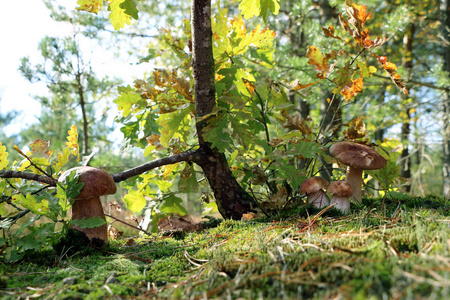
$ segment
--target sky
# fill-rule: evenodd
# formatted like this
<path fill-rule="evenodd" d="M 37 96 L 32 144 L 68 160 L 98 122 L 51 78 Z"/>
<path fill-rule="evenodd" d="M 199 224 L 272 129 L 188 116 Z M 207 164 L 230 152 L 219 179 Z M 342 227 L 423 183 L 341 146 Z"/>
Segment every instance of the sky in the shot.
<path fill-rule="evenodd" d="M 2 42 L 0 49 L 0 113 L 4 114 L 12 110 L 21 112 L 20 116 L 9 126 L 1 129 L 8 135 L 19 132 L 38 120 L 40 112 L 40 103 L 34 99 L 32 95 L 42 95 L 46 93 L 45 84 L 28 82 L 19 72 L 20 58 L 29 56 L 31 63 L 38 63 L 40 59 L 38 48 L 39 41 L 46 36 L 60 37 L 72 35 L 73 29 L 71 25 L 56 22 L 51 19 L 49 11 L 42 0 L 22 0 L 19 7 L 17 1 L 3 1 L 0 13 L 0 38 Z M 134 76 L 141 74 L 149 67 L 144 65 L 138 65 L 116 60 L 112 53 L 105 53 L 104 49 L 97 48 L 92 51 L 93 58 L 92 62 L 93 70 L 100 76 L 111 74 L 113 70 L 120 68 L 120 73 L 126 84 L 131 84 Z M 58 0 L 57 3 L 71 9 L 75 9 L 77 0 Z"/>

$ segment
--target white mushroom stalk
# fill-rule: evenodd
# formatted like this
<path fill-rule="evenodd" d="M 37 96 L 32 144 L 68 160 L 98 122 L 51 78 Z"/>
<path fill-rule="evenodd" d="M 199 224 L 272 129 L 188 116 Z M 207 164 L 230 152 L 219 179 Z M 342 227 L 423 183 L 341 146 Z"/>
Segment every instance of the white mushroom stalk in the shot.
<path fill-rule="evenodd" d="M 352 189 L 349 183 L 348 183 L 344 181 L 335 181 L 337 182 L 332 182 L 328 187 L 327 192 L 333 194 L 331 199 L 330 204 L 332 204 L 336 203 L 335 208 L 341 211 L 345 214 L 349 213 L 350 211 L 350 203 L 349 199 L 352 195 Z"/>
<path fill-rule="evenodd" d="M 312 177 L 307 179 L 301 184 L 300 189 L 300 194 L 307 196 L 308 203 L 313 203 L 313 205 L 319 208 L 325 207 L 329 205 L 330 201 L 328 197 L 324 191 L 328 186 L 329 182 L 321 177 Z"/>

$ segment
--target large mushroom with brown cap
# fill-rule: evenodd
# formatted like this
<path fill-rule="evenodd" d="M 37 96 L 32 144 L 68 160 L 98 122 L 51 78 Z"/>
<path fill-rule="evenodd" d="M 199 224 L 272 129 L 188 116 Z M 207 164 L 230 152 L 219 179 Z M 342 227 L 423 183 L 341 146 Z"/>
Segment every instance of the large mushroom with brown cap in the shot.
<path fill-rule="evenodd" d="M 350 203 L 349 199 L 352 195 L 353 194 L 351 186 L 346 182 L 344 181 L 339 181 L 341 180 L 333 182 L 328 186 L 327 191 L 328 194 L 332 194 L 332 197 L 330 201 L 330 205 L 336 203 L 335 208 L 341 211 L 346 214 L 350 211 Z"/>
<path fill-rule="evenodd" d="M 317 177 L 312 177 L 307 179 L 301 184 L 300 189 L 300 195 L 307 195 L 308 203 L 313 203 L 315 207 L 322 208 L 328 206 L 330 201 L 323 189 L 326 189 L 329 183 L 329 182 L 321 177 L 315 176 Z"/>
<path fill-rule="evenodd" d="M 78 181 L 85 183 L 79 194 L 74 200 L 71 208 L 72 212 L 72 219 L 78 220 L 87 219 L 94 217 L 98 217 L 106 221 L 102 206 L 100 199 L 101 195 L 115 194 L 116 190 L 116 185 L 110 174 L 103 170 L 87 166 L 82 166 L 80 167 L 72 168 L 63 173 L 59 179 L 60 182 L 64 182 L 66 178 L 71 172 L 75 170 L 78 176 Z M 87 237 L 93 242 L 99 242 L 104 244 L 108 244 L 107 233 L 107 225 L 106 223 L 98 227 L 90 228 L 81 228 L 73 225 L 73 228 L 86 234 Z M 101 241 L 93 241 L 96 239 Z"/>
<path fill-rule="evenodd" d="M 346 180 L 350 185 L 353 191 L 353 197 L 356 201 L 361 202 L 362 196 L 361 187 L 362 189 L 362 174 L 363 170 L 373 170 L 383 168 L 387 162 L 383 157 L 370 147 L 366 145 L 350 142 L 339 142 L 332 145 L 329 150 L 331 154 L 341 163 L 348 166 L 346 176 Z"/>

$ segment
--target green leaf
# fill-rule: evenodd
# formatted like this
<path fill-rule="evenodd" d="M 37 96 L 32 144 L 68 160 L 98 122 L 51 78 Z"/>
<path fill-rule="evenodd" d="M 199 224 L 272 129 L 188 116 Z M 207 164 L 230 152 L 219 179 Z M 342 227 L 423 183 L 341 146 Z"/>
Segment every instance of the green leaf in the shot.
<path fill-rule="evenodd" d="M 207 122 L 208 125 L 203 128 L 203 136 L 205 140 L 211 143 L 211 148 L 216 148 L 223 152 L 231 146 L 234 145 L 234 142 L 230 135 L 230 131 L 228 127 L 228 118 L 226 113 L 219 113 L 218 115 L 211 117 Z"/>
<path fill-rule="evenodd" d="M 197 192 L 198 190 L 198 184 L 195 171 L 193 165 L 186 163 L 186 164 L 185 168 L 181 171 L 180 176 L 179 187 L 180 191 L 188 193 L 191 192 Z"/>
<path fill-rule="evenodd" d="M 161 145 L 165 147 L 169 147 L 169 141 L 179 129 L 182 124 L 184 119 L 188 116 L 191 111 L 193 111 L 194 107 L 191 103 L 183 109 L 177 110 L 173 112 L 169 113 L 163 114 L 159 117 L 159 124 L 163 127 L 159 129 L 161 134 L 160 141 Z"/>
<path fill-rule="evenodd" d="M 182 201 L 182 199 L 173 195 L 169 196 L 169 197 L 164 199 L 163 202 L 159 208 L 162 212 L 164 212 L 168 214 L 177 214 L 184 215 L 188 213 L 186 209 L 181 205 Z"/>
<path fill-rule="evenodd" d="M 239 6 L 239 9 L 244 16 L 245 19 L 248 19 L 254 16 L 262 16 L 265 22 L 266 21 L 270 10 L 274 15 L 278 15 L 280 9 L 279 0 L 242 0 Z"/>
<path fill-rule="evenodd" d="M 112 102 L 116 103 L 118 105 L 118 109 L 122 111 L 123 116 L 126 117 L 131 113 L 131 110 L 133 106 L 134 105 L 140 101 L 140 96 L 134 92 L 134 89 L 128 85 L 127 87 L 122 87 L 118 88 L 118 90 L 120 94 L 121 95 Z"/>
<path fill-rule="evenodd" d="M 125 24 L 129 25 L 131 24 L 131 20 L 130 15 L 126 13 L 125 9 L 120 6 L 127 0 L 112 0 L 112 1 L 107 9 L 111 11 L 109 18 L 115 30 L 118 30 L 124 27 Z"/>
<path fill-rule="evenodd" d="M 266 23 L 269 12 L 270 11 L 275 15 L 277 15 L 279 12 L 280 6 L 278 2 L 280 1 L 278 0 L 260 0 L 261 2 L 261 9 L 260 14 L 263 18 Z"/>
<path fill-rule="evenodd" d="M 98 217 L 91 217 L 91 218 L 79 220 L 75 220 L 75 219 L 69 221 L 69 224 L 82 228 L 94 228 L 99 227 L 105 224 L 106 222 L 102 218 Z"/>
<path fill-rule="evenodd" d="M 239 6 L 239 9 L 246 20 L 254 16 L 259 16 L 261 9 L 261 8 L 260 4 L 261 0 L 242 0 Z"/>
<path fill-rule="evenodd" d="M 12 202 L 17 205 L 18 204 L 25 208 L 29 209 L 29 210 L 35 214 L 40 215 L 47 215 L 49 211 L 48 205 L 48 201 L 42 198 L 40 202 L 36 201 L 38 200 L 32 195 L 28 193 L 25 197 L 23 194 L 17 194 L 12 196 Z"/>
<path fill-rule="evenodd" d="M 140 212 L 145 206 L 147 201 L 146 200 L 144 196 L 140 191 L 131 189 L 132 190 L 129 190 L 127 195 L 124 196 L 123 200 L 127 206 L 128 210 L 129 209 L 135 213 Z"/>
<path fill-rule="evenodd" d="M 131 0 L 126 0 L 118 6 L 120 6 L 120 8 L 124 9 L 124 13 L 131 16 L 132 17 L 136 20 L 138 20 L 138 11 L 133 1 Z"/>

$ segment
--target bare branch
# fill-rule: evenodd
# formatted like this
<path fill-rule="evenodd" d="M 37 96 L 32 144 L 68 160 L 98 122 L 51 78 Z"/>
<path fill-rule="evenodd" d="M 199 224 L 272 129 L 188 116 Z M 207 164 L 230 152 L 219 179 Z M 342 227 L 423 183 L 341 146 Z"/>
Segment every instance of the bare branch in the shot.
<path fill-rule="evenodd" d="M 120 182 L 132 177 L 142 174 L 150 170 L 166 165 L 178 163 L 184 161 L 190 161 L 195 162 L 199 160 L 201 155 L 197 150 L 190 150 L 185 152 L 173 155 L 152 161 L 122 172 L 115 174 L 111 175 L 115 182 Z"/>
<path fill-rule="evenodd" d="M 413 80 L 404 80 L 403 82 L 407 84 L 413 84 L 426 87 L 433 89 L 447 91 L 445 92 L 450 92 L 450 88 L 448 87 L 443 87 L 437 86 L 431 83 L 415 81 Z M 391 81 L 392 81 L 390 77 L 381 75 L 374 73 L 373 75 L 376 77 L 385 79 Z"/>
<path fill-rule="evenodd" d="M 19 178 L 36 181 L 43 183 L 45 183 L 51 186 L 56 186 L 56 184 L 57 180 L 55 178 L 43 175 L 34 174 L 34 173 L 25 172 L 9 170 L 1 170 L 0 173 L 0 178 Z"/>

